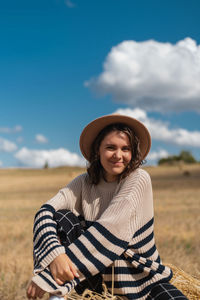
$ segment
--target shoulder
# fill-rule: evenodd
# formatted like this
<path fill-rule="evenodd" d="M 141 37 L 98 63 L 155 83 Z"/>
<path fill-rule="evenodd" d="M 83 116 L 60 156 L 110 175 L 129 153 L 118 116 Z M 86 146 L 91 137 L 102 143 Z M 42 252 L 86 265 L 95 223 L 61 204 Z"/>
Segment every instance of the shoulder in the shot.
<path fill-rule="evenodd" d="M 130 174 L 127 178 L 126 180 L 133 181 L 135 182 L 138 181 L 151 182 L 151 179 L 149 173 L 145 170 L 141 168 L 137 168 L 137 169 L 130 173 Z"/>
<path fill-rule="evenodd" d="M 73 179 L 70 183 L 68 183 L 67 187 L 73 186 L 76 185 L 89 185 L 90 183 L 89 179 L 89 175 L 86 173 L 82 173 L 84 174 L 81 174 Z"/>
<path fill-rule="evenodd" d="M 126 178 L 122 180 L 121 184 L 121 188 L 125 190 L 130 193 L 136 192 L 139 190 L 143 190 L 147 188 L 147 187 L 151 187 L 151 180 L 150 176 L 147 171 L 141 168 L 138 168 L 129 174 Z"/>

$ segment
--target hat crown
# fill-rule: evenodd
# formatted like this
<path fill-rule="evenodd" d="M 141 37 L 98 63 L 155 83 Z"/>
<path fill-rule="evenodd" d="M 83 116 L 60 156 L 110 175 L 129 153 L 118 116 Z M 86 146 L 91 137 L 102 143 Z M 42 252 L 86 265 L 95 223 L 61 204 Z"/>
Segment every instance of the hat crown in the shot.
<path fill-rule="evenodd" d="M 90 122 L 83 130 L 80 136 L 80 142 L 79 140 L 80 148 L 80 149 L 84 157 L 89 161 L 90 157 L 91 147 L 94 141 L 98 135 L 103 129 L 109 125 L 117 123 L 122 123 L 128 126 L 135 134 L 138 138 L 140 142 L 140 148 L 142 159 L 143 160 L 144 160 L 148 153 L 150 149 L 151 145 L 151 138 L 149 132 L 145 126 L 139 121 L 131 117 L 123 115 L 117 114 L 113 114 L 109 115 L 106 115 L 98 118 Z"/>

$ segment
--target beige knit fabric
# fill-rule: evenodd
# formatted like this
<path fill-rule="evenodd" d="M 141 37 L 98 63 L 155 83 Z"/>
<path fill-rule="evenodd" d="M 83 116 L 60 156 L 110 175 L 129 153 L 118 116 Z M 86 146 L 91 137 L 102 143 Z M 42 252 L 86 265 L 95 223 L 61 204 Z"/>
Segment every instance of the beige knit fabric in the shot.
<path fill-rule="evenodd" d="M 83 216 L 85 220 L 95 222 L 91 227 L 66 249 L 58 243 L 56 236 L 56 228 L 50 225 L 52 221 L 52 212 L 45 208 L 41 208 L 35 220 L 35 255 L 37 262 L 33 281 L 48 292 L 65 295 L 78 283 L 75 279 L 61 287 L 56 284 L 48 270 L 48 266 L 58 254 L 66 252 L 80 272 L 80 280 L 83 280 L 89 274 L 94 275 L 101 271 L 106 284 L 110 289 L 112 278 L 111 264 L 114 264 L 115 276 L 115 282 L 114 293 L 125 296 L 130 299 L 146 299 L 154 283 L 162 281 L 169 281 L 172 275 L 170 269 L 162 265 L 158 252 L 155 245 L 153 227 L 153 204 L 152 187 L 150 177 L 147 172 L 139 168 L 119 183 L 115 182 L 108 183 L 103 180 L 97 185 L 90 185 L 89 178 L 86 173 L 79 176 L 58 192 L 58 194 L 46 203 L 55 210 L 66 209 L 71 210 L 74 214 Z M 54 238 L 50 240 L 45 235 L 50 230 L 55 233 Z M 91 255 L 91 258 L 86 256 L 84 249 L 87 249 Z M 45 247 L 39 245 L 42 239 L 45 240 Z"/>

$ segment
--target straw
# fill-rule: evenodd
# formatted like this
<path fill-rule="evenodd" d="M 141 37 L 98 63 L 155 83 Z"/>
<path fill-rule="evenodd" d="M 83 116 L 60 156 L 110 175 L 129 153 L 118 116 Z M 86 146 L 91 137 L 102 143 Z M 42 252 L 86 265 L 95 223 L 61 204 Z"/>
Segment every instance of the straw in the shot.
<path fill-rule="evenodd" d="M 123 298 L 114 295 L 110 293 L 109 292 L 105 284 L 102 284 L 103 290 L 102 294 L 97 293 L 88 289 L 85 290 L 82 295 L 78 295 L 75 291 L 73 291 L 65 298 L 68 300 L 103 300 L 119 300 Z"/>
<path fill-rule="evenodd" d="M 188 274 L 181 269 L 171 264 L 164 264 L 167 266 L 173 271 L 173 277 L 170 282 L 172 284 L 176 287 L 190 300 L 200 300 L 200 280 Z M 97 293 L 88 289 L 86 289 L 82 295 L 78 295 L 74 290 L 68 295 L 66 297 L 67 300 L 119 300 L 124 298 L 122 298 L 113 294 L 114 286 L 114 268 L 112 271 L 112 289 L 110 294 L 105 284 L 101 285 L 103 286 L 103 290 L 102 294 Z"/>
<path fill-rule="evenodd" d="M 178 288 L 189 300 L 200 300 L 200 280 L 197 278 L 188 274 L 181 269 L 171 264 L 164 264 L 167 265 L 173 272 L 173 277 L 170 282 L 172 284 Z"/>

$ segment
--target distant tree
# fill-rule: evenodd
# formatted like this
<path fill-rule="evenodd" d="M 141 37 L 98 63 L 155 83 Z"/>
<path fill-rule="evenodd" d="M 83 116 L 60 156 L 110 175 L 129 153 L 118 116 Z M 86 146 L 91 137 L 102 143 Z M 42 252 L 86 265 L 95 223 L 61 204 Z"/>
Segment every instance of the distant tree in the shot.
<path fill-rule="evenodd" d="M 190 163 L 188 164 L 192 163 L 196 163 L 197 162 L 190 152 L 188 151 L 181 151 L 179 155 L 177 157 L 176 155 L 165 157 L 167 158 L 163 158 L 158 161 L 158 165 L 166 164 L 171 165 L 172 165 L 179 162 Z"/>
<path fill-rule="evenodd" d="M 48 161 L 46 161 L 43 168 L 46 169 L 50 168 L 49 167 Z"/>
<path fill-rule="evenodd" d="M 184 161 L 186 163 L 195 163 L 197 162 L 190 152 L 188 151 L 181 151 L 179 157 L 180 155 L 180 160 Z"/>

